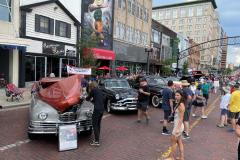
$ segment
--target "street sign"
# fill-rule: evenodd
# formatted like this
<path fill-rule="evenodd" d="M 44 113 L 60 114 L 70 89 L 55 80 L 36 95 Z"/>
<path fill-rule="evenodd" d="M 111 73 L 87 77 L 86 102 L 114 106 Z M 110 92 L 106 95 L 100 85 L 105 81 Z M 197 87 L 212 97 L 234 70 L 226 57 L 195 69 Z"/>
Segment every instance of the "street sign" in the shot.
<path fill-rule="evenodd" d="M 77 139 L 77 129 L 76 124 L 72 124 L 74 125 L 63 125 L 59 126 L 59 151 L 64 151 L 73 149 L 77 149 L 78 148 Z"/>

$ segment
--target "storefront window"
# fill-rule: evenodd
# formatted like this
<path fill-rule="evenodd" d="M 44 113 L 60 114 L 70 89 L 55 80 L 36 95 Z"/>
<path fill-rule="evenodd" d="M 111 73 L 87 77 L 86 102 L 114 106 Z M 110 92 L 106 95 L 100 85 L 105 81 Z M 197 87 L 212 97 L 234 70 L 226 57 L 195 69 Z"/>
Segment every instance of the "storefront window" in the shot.
<path fill-rule="evenodd" d="M 26 56 L 25 63 L 25 81 L 35 81 L 35 57 L 30 56 Z"/>
<path fill-rule="evenodd" d="M 45 77 L 45 57 L 36 57 L 36 81 L 40 80 L 41 78 Z"/>
<path fill-rule="evenodd" d="M 0 0 L 0 20 L 5 21 L 11 22 L 11 18 L 10 14 L 11 10 L 11 0 Z"/>

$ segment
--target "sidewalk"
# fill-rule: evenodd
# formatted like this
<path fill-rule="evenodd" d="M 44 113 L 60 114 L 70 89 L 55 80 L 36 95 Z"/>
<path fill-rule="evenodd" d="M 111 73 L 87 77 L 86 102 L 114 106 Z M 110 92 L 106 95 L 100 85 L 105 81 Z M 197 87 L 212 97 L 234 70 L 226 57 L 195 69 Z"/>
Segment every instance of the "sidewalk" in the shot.
<path fill-rule="evenodd" d="M 13 107 L 22 106 L 29 105 L 31 101 L 31 97 L 30 88 L 21 88 L 23 91 L 24 89 L 24 91 L 23 95 L 24 99 L 20 99 L 19 101 L 14 100 L 13 103 L 10 98 L 11 97 L 7 97 L 5 93 L 5 89 L 0 89 L 0 109 L 4 109 Z M 6 100 L 9 99 L 9 101 Z"/>

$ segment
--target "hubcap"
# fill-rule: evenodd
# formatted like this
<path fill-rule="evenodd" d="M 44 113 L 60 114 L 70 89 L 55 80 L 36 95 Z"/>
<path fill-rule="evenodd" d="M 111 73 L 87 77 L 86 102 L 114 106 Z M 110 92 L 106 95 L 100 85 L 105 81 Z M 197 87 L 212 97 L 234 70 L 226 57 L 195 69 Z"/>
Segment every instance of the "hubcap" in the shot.
<path fill-rule="evenodd" d="M 155 95 L 155 96 L 152 97 L 152 103 L 154 107 L 158 107 L 160 101 L 159 97 Z"/>

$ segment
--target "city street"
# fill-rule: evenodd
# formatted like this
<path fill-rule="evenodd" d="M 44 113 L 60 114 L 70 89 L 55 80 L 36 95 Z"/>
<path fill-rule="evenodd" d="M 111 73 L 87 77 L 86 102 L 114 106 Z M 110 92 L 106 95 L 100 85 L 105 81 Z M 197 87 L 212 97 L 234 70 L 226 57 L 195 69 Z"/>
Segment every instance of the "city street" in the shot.
<path fill-rule="evenodd" d="M 136 123 L 136 112 L 128 113 L 117 113 L 104 115 L 102 126 L 101 143 L 101 147 L 93 147 L 89 145 L 90 137 L 86 135 L 80 135 L 78 141 L 78 149 L 62 152 L 58 152 L 58 140 L 56 136 L 42 136 L 37 139 L 32 141 L 28 139 L 27 134 L 28 112 L 28 106 L 19 108 L 0 111 L 0 124 L 1 128 L 0 137 L 0 160 L 54 160 L 58 159 L 63 160 L 67 159 L 76 160 L 152 160 L 158 160 L 167 155 L 170 144 L 170 137 L 161 135 L 162 124 L 159 122 L 163 117 L 163 113 L 161 109 L 155 108 L 151 108 L 150 111 L 151 119 L 148 125 L 143 120 L 141 124 Z M 237 160 L 237 139 L 234 133 L 228 133 L 227 128 L 221 129 L 216 127 L 219 117 L 219 97 L 213 94 L 210 99 L 210 103 L 207 109 L 208 119 L 202 120 L 199 118 L 191 118 L 191 139 L 184 141 L 185 147 L 185 160 Z"/>

